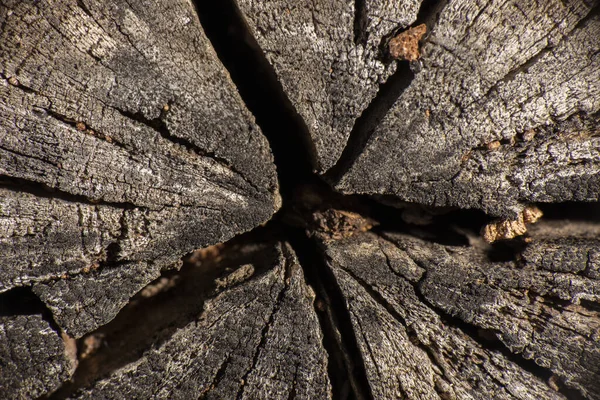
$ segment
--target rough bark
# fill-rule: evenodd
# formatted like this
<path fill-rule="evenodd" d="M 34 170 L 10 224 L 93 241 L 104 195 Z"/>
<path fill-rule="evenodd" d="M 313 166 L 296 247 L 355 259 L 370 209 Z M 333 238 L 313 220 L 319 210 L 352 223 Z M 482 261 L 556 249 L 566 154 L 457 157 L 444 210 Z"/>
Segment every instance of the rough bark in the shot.
<path fill-rule="evenodd" d="M 600 399 L 600 18 L 597 1 L 523 1 L 242 0 L 206 3 L 200 1 L 56 0 L 42 2 L 0 0 L 0 398 L 69 398 L 470 399 Z"/>

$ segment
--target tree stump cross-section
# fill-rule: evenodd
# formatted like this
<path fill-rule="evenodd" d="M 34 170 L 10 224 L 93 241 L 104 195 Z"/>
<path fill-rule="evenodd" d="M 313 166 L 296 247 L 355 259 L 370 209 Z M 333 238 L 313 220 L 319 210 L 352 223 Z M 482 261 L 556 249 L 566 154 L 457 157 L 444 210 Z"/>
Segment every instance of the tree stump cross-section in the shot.
<path fill-rule="evenodd" d="M 211 3 L 192 0 L 61 0 L 41 1 L 0 0 L 0 398 L 13 399 L 294 399 L 600 399 L 600 8 L 597 1 L 435 0 L 227 0 Z"/>

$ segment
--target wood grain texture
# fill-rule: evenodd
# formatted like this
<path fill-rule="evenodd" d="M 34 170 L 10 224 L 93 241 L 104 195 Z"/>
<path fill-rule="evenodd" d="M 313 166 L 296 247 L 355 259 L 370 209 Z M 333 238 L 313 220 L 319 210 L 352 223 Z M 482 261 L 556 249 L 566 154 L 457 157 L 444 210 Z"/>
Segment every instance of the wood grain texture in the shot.
<path fill-rule="evenodd" d="M 229 281 L 235 284 L 205 302 L 202 312 L 158 346 L 149 350 L 138 360 L 117 370 L 110 376 L 79 392 L 74 398 L 162 398 L 166 399 L 209 398 L 305 398 L 331 398 L 330 386 L 327 374 L 327 356 L 322 345 L 322 336 L 313 306 L 314 294 L 306 284 L 296 257 L 287 245 L 277 244 L 268 265 L 250 264 L 243 267 L 256 275 L 240 284 L 239 278 L 221 278 L 221 283 Z"/>
<path fill-rule="evenodd" d="M 453 258 L 454 253 L 463 249 L 429 244 L 414 238 L 390 235 L 394 243 L 372 234 L 363 234 L 336 242 L 329 242 L 324 249 L 325 256 L 345 299 L 374 398 L 397 398 L 424 399 L 433 398 L 484 399 L 488 398 L 517 399 L 558 399 L 563 397 L 513 359 L 495 348 L 480 337 L 474 336 L 440 315 L 438 299 L 451 303 L 457 299 L 468 299 L 482 310 L 499 300 L 493 290 L 481 280 L 481 290 L 476 290 L 472 279 L 465 278 L 464 271 L 474 269 L 472 262 L 461 271 L 449 271 L 447 258 L 460 265 L 465 261 Z M 492 317 L 477 312 L 479 319 L 499 322 L 506 329 L 520 330 L 518 325 L 503 319 L 511 318 L 498 313 Z M 556 332 L 554 339 L 565 343 L 580 339 L 579 334 L 566 331 Z M 562 378 L 573 379 L 576 375 L 575 370 L 557 368 Z M 527 322 L 526 305 L 510 301 L 511 305 L 523 313 L 523 324 Z M 589 395 L 595 396 L 595 383 L 587 380 L 584 386 Z M 466 309 L 458 305 L 451 310 L 443 309 L 450 314 L 459 314 Z M 493 270 L 493 266 L 488 264 L 477 269 Z M 574 360 L 581 367 L 591 364 Z M 581 323 L 592 322 L 585 317 L 581 316 Z M 439 274 L 446 274 L 447 278 L 441 281 Z M 520 287 L 524 293 L 528 288 Z"/>
<path fill-rule="evenodd" d="M 267 142 L 245 106 L 203 32 L 192 4 L 184 0 L 168 4 L 152 2 L 50 2 L 4 2 L 0 8 L 0 171 L 3 186 L 0 197 L 2 221 L 0 268 L 0 291 L 35 283 L 35 290 L 57 314 L 57 322 L 71 334 L 77 337 L 109 321 L 131 296 L 190 251 L 226 240 L 266 221 L 280 206 L 275 170 Z"/>
<path fill-rule="evenodd" d="M 476 2 L 451 2 L 445 7 L 422 48 L 421 69 L 371 136 L 368 142 L 336 184 L 336 188 L 348 193 L 390 194 L 407 201 L 431 205 L 481 209 L 492 215 L 514 219 L 527 202 L 595 201 L 598 197 L 598 112 L 600 108 L 600 66 L 599 51 L 600 19 L 596 13 L 589 14 L 591 5 L 581 1 L 548 1 L 541 7 L 533 2 L 491 1 L 481 5 Z"/>
<path fill-rule="evenodd" d="M 222 399 L 423 399 L 600 400 L 600 33 L 598 1 L 420 0 L 226 0 L 209 4 L 190 0 L 64 0 L 36 1 L 0 0 L 0 399 Z M 516 232 L 489 233 L 506 225 Z M 264 126 L 265 137 L 244 102 Z M 259 93 L 268 93 L 270 99 L 261 105 Z"/>
<path fill-rule="evenodd" d="M 0 365 L 2 373 L 0 377 L 0 390 L 3 398 L 18 399 L 35 398 L 55 389 L 72 374 L 76 366 L 75 354 L 69 355 L 64 342 L 59 333 L 54 330 L 40 315 L 20 315 L 16 316 L 0 316 Z"/>
<path fill-rule="evenodd" d="M 321 0 L 305 0 L 301 1 L 277 0 L 262 1 L 250 0 L 238 0 L 237 4 L 252 33 L 274 70 L 280 83 L 295 109 L 305 121 L 314 144 L 318 170 L 324 171 L 333 166 L 340 156 L 355 122 L 376 95 L 380 86 L 396 69 L 395 63 L 383 62 L 379 47 L 385 36 L 406 27 L 415 21 L 420 2 L 416 0 L 392 1 L 368 1 L 358 7 L 359 2 L 348 0 L 325 1 Z"/>

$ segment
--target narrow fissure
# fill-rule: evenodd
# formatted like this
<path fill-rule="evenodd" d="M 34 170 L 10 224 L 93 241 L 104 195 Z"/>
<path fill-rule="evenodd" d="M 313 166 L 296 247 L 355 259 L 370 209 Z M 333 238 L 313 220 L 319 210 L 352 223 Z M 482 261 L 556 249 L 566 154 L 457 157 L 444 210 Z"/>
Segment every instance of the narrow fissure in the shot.
<path fill-rule="evenodd" d="M 367 29 L 368 19 L 367 11 L 366 0 L 355 0 L 354 5 L 355 9 L 354 30 L 354 43 L 357 45 L 366 45 L 368 38 L 368 33 Z"/>
<path fill-rule="evenodd" d="M 304 272 L 306 281 L 315 291 L 317 295 L 315 307 L 324 337 L 323 344 L 329 356 L 328 372 L 332 387 L 332 399 L 369 399 L 373 397 L 360 351 L 354 333 L 349 312 L 345 305 L 344 297 L 329 268 L 325 263 L 314 241 L 306 236 L 299 228 L 288 232 L 287 238 L 297 255 Z"/>
<path fill-rule="evenodd" d="M 194 3 L 204 30 L 216 51 L 217 55 L 228 71 L 248 109 L 252 112 L 263 133 L 269 142 L 277 168 L 281 191 L 285 201 L 285 194 L 290 192 L 300 182 L 314 180 L 312 173 L 316 165 L 316 149 L 305 124 L 284 92 L 273 69 L 267 60 L 265 55 L 250 32 L 248 27 L 234 0 L 226 0 L 215 2 L 207 2 L 195 0 Z"/>
<path fill-rule="evenodd" d="M 451 315 L 430 302 L 421 291 L 419 287 L 420 283 L 416 283 L 414 292 L 422 303 L 436 312 L 445 325 L 451 326 L 458 329 L 485 349 L 489 351 L 495 351 L 501 354 L 507 359 L 538 378 L 543 382 L 547 383 L 552 379 L 554 375 L 552 371 L 540 366 L 532 359 L 526 359 L 519 354 L 511 352 L 500 339 L 496 339 L 494 333 L 479 328 L 464 321 L 458 317 Z M 559 392 L 569 399 L 579 399 L 581 398 L 578 390 L 559 384 Z M 426 271 L 421 279 L 421 283 L 426 278 Z M 426 270 L 424 266 L 420 266 Z M 492 335 L 487 334 L 492 333 Z"/>
<path fill-rule="evenodd" d="M 80 132 L 97 138 L 127 151 L 129 149 L 125 145 L 89 127 L 83 122 L 77 121 L 50 109 L 46 109 L 34 108 L 33 111 L 34 113 L 39 112 L 40 114 L 45 113 L 56 120 L 73 128 Z"/>
<path fill-rule="evenodd" d="M 285 248 L 283 250 L 285 259 L 284 263 L 284 285 L 278 293 L 272 309 L 268 319 L 261 331 L 260 340 L 254 352 L 251 365 L 239 381 L 245 383 L 252 372 L 255 369 L 259 359 L 261 351 L 265 348 L 270 330 L 273 325 L 275 317 L 279 311 L 283 299 L 289 288 L 289 281 L 291 273 L 289 262 L 289 256 Z M 242 400 L 246 386 L 242 383 L 236 395 L 236 400 Z"/>
<path fill-rule="evenodd" d="M 14 192 L 16 194 L 23 193 L 27 193 L 35 196 L 41 198 L 57 200 L 61 200 L 72 203 L 80 203 L 88 205 L 101 206 L 108 206 L 124 210 L 128 210 L 136 208 L 141 209 L 146 209 L 146 207 L 136 205 L 132 203 L 122 202 L 113 202 L 90 198 L 84 195 L 79 195 L 66 192 L 58 188 L 52 187 L 45 183 L 32 181 L 25 179 L 8 176 L 0 174 L 0 188 Z"/>
<path fill-rule="evenodd" d="M 351 131 L 346 145 L 340 157 L 336 163 L 325 175 L 325 179 L 335 184 L 349 169 L 365 148 L 370 138 L 382 120 L 402 93 L 409 87 L 415 76 L 414 66 L 408 61 L 398 60 L 396 70 L 392 76 L 388 78 L 386 82 L 380 85 L 378 93 L 356 121 Z M 415 21 L 411 26 L 417 26 L 421 24 L 426 24 L 429 32 L 435 24 L 441 11 L 448 1 L 424 0 L 421 4 Z M 355 40 L 357 44 L 367 40 L 366 34 L 367 14 L 365 0 L 356 0 L 355 6 L 356 10 L 354 26 Z M 380 47 L 381 57 L 390 62 L 395 62 L 389 59 L 386 47 L 389 40 L 396 32 L 382 39 Z"/>
<path fill-rule="evenodd" d="M 138 122 L 150 128 L 159 134 L 163 138 L 170 142 L 174 143 L 194 152 L 197 155 L 210 158 L 238 175 L 254 189 L 257 193 L 261 192 L 260 188 L 245 177 L 245 175 L 236 170 L 230 162 L 224 158 L 218 156 L 214 153 L 203 149 L 191 142 L 190 140 L 174 135 L 170 132 L 164 119 L 166 114 L 165 110 L 162 111 L 160 116 L 150 120 L 140 113 L 133 113 L 118 109 L 114 109 L 125 117 Z"/>
<path fill-rule="evenodd" d="M 324 175 L 328 181 L 337 182 L 342 176 L 352 165 L 357 158 L 363 151 L 369 139 L 381 121 L 388 112 L 404 90 L 408 87 L 414 78 L 414 74 L 408 61 L 398 61 L 397 68 L 393 75 L 384 83 L 380 85 L 378 93 L 356 121 L 351 131 L 346 145 L 340 157 L 334 166 Z"/>

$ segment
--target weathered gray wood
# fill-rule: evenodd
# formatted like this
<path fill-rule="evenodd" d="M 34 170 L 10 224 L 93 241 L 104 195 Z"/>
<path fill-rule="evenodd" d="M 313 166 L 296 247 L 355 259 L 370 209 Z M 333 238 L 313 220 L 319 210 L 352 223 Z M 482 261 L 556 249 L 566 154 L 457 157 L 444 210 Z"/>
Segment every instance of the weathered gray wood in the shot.
<path fill-rule="evenodd" d="M 391 236 L 398 245 L 369 233 L 326 243 L 324 253 L 347 304 L 374 398 L 394 398 L 427 399 L 431 398 L 484 399 L 494 398 L 517 399 L 556 399 L 564 398 L 547 384 L 499 351 L 488 348 L 480 338 L 471 336 L 460 328 L 440 318 L 438 307 L 454 315 L 469 311 L 462 303 L 449 310 L 439 302 L 448 304 L 463 298 L 479 310 L 467 321 L 488 328 L 487 323 L 495 324 L 494 328 L 508 335 L 509 329 L 532 341 L 531 345 L 542 344 L 544 335 L 554 340 L 545 342 L 545 350 L 523 354 L 554 372 L 592 398 L 597 398 L 597 383 L 589 378 L 598 373 L 598 362 L 591 358 L 581 359 L 573 354 L 561 356 L 568 344 L 593 358 L 600 347 L 597 338 L 585 339 L 582 333 L 568 330 L 550 321 L 546 332 L 533 331 L 525 326 L 538 318 L 527 313 L 532 307 L 509 296 L 520 296 L 527 300 L 527 290 L 534 290 L 535 278 L 506 294 L 506 302 L 502 303 L 499 289 L 492 289 L 502 280 L 498 277 L 491 286 L 485 279 L 485 272 L 471 279 L 472 271 L 487 271 L 508 277 L 511 265 L 468 261 L 454 257 L 455 252 L 475 252 L 471 249 L 446 248 L 413 238 L 396 235 Z M 555 320 L 568 319 L 589 333 L 598 325 L 597 316 L 580 315 L 569 310 L 556 310 Z M 486 313 L 485 308 L 494 307 L 506 310 L 492 316 Z M 508 310 L 521 314 L 522 322 L 518 323 Z M 450 259 L 456 267 L 449 268 Z"/>
<path fill-rule="evenodd" d="M 106 268 L 89 272 L 84 271 L 74 276 L 67 275 L 60 278 L 32 285 L 33 292 L 48 306 L 58 325 L 73 337 L 78 338 L 111 321 L 136 293 L 143 289 L 147 284 L 160 276 L 160 268 L 155 265 L 142 262 L 133 262 L 121 265 L 115 268 Z"/>
<path fill-rule="evenodd" d="M 186 1 L 168 3 L 115 1 L 109 2 L 90 1 L 3 2 L 0 9 L 0 171 L 4 188 L 0 189 L 1 232 L 0 237 L 0 291 L 34 283 L 39 294 L 57 314 L 57 322 L 72 335 L 79 336 L 109 321 L 132 295 L 191 250 L 227 240 L 264 222 L 280 207 L 275 170 L 267 142 L 245 106 L 203 32 L 192 4 Z"/>
<path fill-rule="evenodd" d="M 527 202 L 596 201 L 599 197 L 598 115 L 591 116 L 600 110 L 600 40 L 600 17 L 596 14 L 586 19 L 592 5 L 582 1 L 548 1 L 543 3 L 502 1 L 485 2 L 451 2 L 445 7 L 422 48 L 421 69 L 374 132 L 365 147 L 336 184 L 336 188 L 348 193 L 391 194 L 403 200 L 431 205 L 482 209 L 492 215 L 515 218 Z"/>
<path fill-rule="evenodd" d="M 600 230 L 598 222 L 542 221 L 529 228 L 529 236 L 497 262 L 496 249 L 472 235 L 468 246 L 445 246 L 416 236 L 386 231 L 393 221 L 381 221 L 385 227 L 368 234 L 381 214 L 355 197 L 307 192 L 285 183 L 300 194 L 299 204 L 268 227 L 234 242 L 201 251 L 200 269 L 176 271 L 185 253 L 227 240 L 269 221 L 281 204 L 271 150 L 206 37 L 191 1 L 63 0 L 32 2 L 0 0 L 0 293 L 5 300 L 30 291 L 45 304 L 44 317 L 0 302 L 0 398 L 105 398 L 363 398 L 455 399 L 565 399 L 574 394 L 600 400 Z M 235 0 L 241 13 L 293 107 L 306 123 L 315 148 L 297 148 L 316 157 L 316 169 L 340 192 L 372 195 L 390 202 L 481 209 L 490 215 L 515 220 L 531 202 L 598 201 L 600 190 L 600 20 L 596 3 L 580 0 L 535 2 L 491 1 L 345 1 Z M 261 237 L 288 232 L 297 248 Z M 304 243 L 285 222 L 293 219 L 310 236 Z M 382 122 L 376 120 L 396 100 Z"/>
<path fill-rule="evenodd" d="M 167 399 L 216 398 L 330 398 L 331 392 L 327 371 L 327 356 L 322 344 L 322 336 L 313 305 L 314 293 L 306 284 L 296 257 L 288 246 L 279 244 L 276 248 L 275 257 L 270 260 L 274 265 L 247 264 L 239 267 L 247 272 L 231 272 L 232 279 L 220 278 L 220 286 L 231 286 L 204 303 L 203 311 L 156 348 L 150 349 L 138 360 L 115 371 L 111 376 L 99 381 L 92 387 L 77 393 L 76 398 L 163 398 Z"/>
<path fill-rule="evenodd" d="M 599 247 L 598 225 L 585 229 L 575 223 L 568 238 L 549 238 L 542 227 L 532 233 L 532 241 L 525 250 L 523 262 L 490 262 L 486 252 L 480 248 L 446 247 L 395 235 L 388 235 L 424 271 L 418 287 L 423 297 L 437 309 L 487 331 L 514 353 L 518 354 L 553 372 L 566 384 L 579 390 L 589 398 L 599 398 L 600 388 L 597 377 L 600 372 L 600 320 L 597 308 L 600 301 L 600 282 L 592 276 L 598 267 L 594 255 Z M 588 257 L 572 257 L 566 262 L 561 254 L 587 253 Z"/>
<path fill-rule="evenodd" d="M 39 315 L 20 315 L 18 316 L 0 316 L 0 388 L 0 392 L 5 399 L 22 399 L 35 398 L 55 389 L 72 374 L 77 364 L 75 343 L 68 343 Z"/>
<path fill-rule="evenodd" d="M 352 0 L 307 0 L 301 1 L 279 0 L 260 1 L 254 0 L 237 0 L 237 4 L 251 31 L 274 70 L 286 94 L 297 111 L 306 123 L 313 142 L 318 170 L 325 171 L 334 165 L 340 156 L 355 122 L 376 95 L 380 86 L 396 69 L 395 63 L 381 61 L 379 46 L 385 36 L 406 27 L 415 21 L 420 1 L 412 0 L 399 2 L 390 0 L 366 1 L 363 8 L 357 10 L 356 5 L 360 3 Z M 355 30 L 356 19 L 362 20 L 359 28 Z"/>

